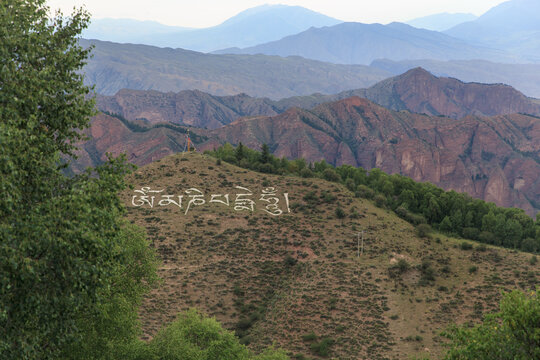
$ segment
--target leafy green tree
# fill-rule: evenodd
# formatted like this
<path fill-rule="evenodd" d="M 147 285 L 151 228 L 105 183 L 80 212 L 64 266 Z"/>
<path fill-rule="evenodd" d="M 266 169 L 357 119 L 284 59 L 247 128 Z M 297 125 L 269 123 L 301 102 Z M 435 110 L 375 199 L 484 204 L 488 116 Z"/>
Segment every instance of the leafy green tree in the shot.
<path fill-rule="evenodd" d="M 388 198 L 392 196 L 394 193 L 394 187 L 391 181 L 385 180 L 381 188 L 381 192 Z"/>
<path fill-rule="evenodd" d="M 341 179 L 340 175 L 333 169 L 329 168 L 328 168 L 323 171 L 323 175 L 324 179 L 329 181 L 336 182 L 340 181 Z"/>
<path fill-rule="evenodd" d="M 241 141 L 236 148 L 235 151 L 235 157 L 238 162 L 239 162 L 246 156 L 245 151 L 245 146 L 244 146 Z"/>
<path fill-rule="evenodd" d="M 527 294 L 516 290 L 510 293 L 505 294 L 500 304 L 500 312 L 486 316 L 483 323 L 472 328 L 454 326 L 446 335 L 450 340 L 449 349 L 444 359 L 449 360 L 525 360 L 540 359 L 540 295 L 538 289 Z"/>
<path fill-rule="evenodd" d="M 452 221 L 451 221 L 449 216 L 445 216 L 444 218 L 439 225 L 439 229 L 444 232 L 449 232 L 453 231 L 453 226 Z"/>
<path fill-rule="evenodd" d="M 452 225 L 453 232 L 460 234 L 461 234 L 463 226 L 463 219 L 462 212 L 459 209 L 450 216 L 450 218 Z"/>
<path fill-rule="evenodd" d="M 271 156 L 269 148 L 267 144 L 265 143 L 264 143 L 261 148 L 261 162 L 264 164 L 269 163 Z"/>
<path fill-rule="evenodd" d="M 436 196 L 430 196 L 428 201 L 428 205 L 424 212 L 424 216 L 431 222 L 439 222 L 441 217 L 441 211 L 439 203 L 437 200 Z"/>
<path fill-rule="evenodd" d="M 1 0 L 0 5 L 0 140 L 0 278 L 0 354 L 3 359 L 41 359 L 64 358 L 67 350 L 82 346 L 95 349 L 125 342 L 136 334 L 136 308 L 141 295 L 154 279 L 155 260 L 142 235 L 134 236 L 134 229 L 123 221 L 124 208 L 117 195 L 126 186 L 124 178 L 131 168 L 123 159 L 115 159 L 92 171 L 70 178 L 63 175 L 61 159 L 73 155 L 76 143 L 83 138 L 79 130 L 88 126 L 89 118 L 94 112 L 94 103 L 86 98 L 90 90 L 83 85 L 81 70 L 90 51 L 79 47 L 76 38 L 88 23 L 89 15 L 83 10 L 75 11 L 68 20 L 60 13 L 50 20 L 44 0 Z"/>
<path fill-rule="evenodd" d="M 523 233 L 523 229 L 521 225 L 517 220 L 509 219 L 506 223 L 504 235 L 504 239 L 503 243 L 506 247 L 510 247 L 519 248 L 521 244 L 521 241 Z"/>
<path fill-rule="evenodd" d="M 466 228 L 471 228 L 475 227 L 474 220 L 475 217 L 473 211 L 468 210 L 466 214 L 464 220 L 463 226 Z"/>
<path fill-rule="evenodd" d="M 483 216 L 482 221 L 482 231 L 494 232 L 497 222 L 497 220 L 493 211 L 490 211 L 489 213 Z"/>
<path fill-rule="evenodd" d="M 149 250 L 145 232 L 138 227 L 131 224 L 127 224 L 119 230 L 118 241 L 115 254 L 118 264 L 109 281 L 115 285 L 104 289 L 103 296 L 107 301 L 101 303 L 94 309 L 81 313 L 77 321 L 77 325 L 81 330 L 81 340 L 65 348 L 61 357 L 63 359 L 126 359 L 128 354 L 132 353 L 140 344 L 139 336 L 141 335 L 140 326 L 137 315 L 142 301 L 142 297 L 157 281 L 157 264 L 154 252 Z"/>
<path fill-rule="evenodd" d="M 532 252 L 532 253 L 537 252 L 540 248 L 540 241 L 538 241 L 532 238 L 525 238 L 521 243 L 521 248 L 523 251 Z"/>
<path fill-rule="evenodd" d="M 241 345 L 233 333 L 223 329 L 215 319 L 204 317 L 195 310 L 191 310 L 185 313 L 179 314 L 178 319 L 166 328 L 159 332 L 149 344 L 149 350 L 150 359 L 184 360 L 239 359 L 249 359 L 249 352 L 245 346 Z"/>
<path fill-rule="evenodd" d="M 399 200 L 401 204 L 407 204 L 406 208 L 410 210 L 412 210 L 416 209 L 416 200 L 414 194 L 411 190 L 406 189 L 406 190 L 401 191 L 400 195 L 399 196 Z"/>
<path fill-rule="evenodd" d="M 208 318 L 193 309 L 179 315 L 178 318 L 166 328 L 160 331 L 146 347 L 133 348 L 137 355 L 129 358 L 145 360 L 217 360 L 223 359 L 232 360 L 287 360 L 288 358 L 283 351 L 270 348 L 255 356 L 235 337 L 233 333 L 222 328 L 220 324 L 213 318 Z"/>
<path fill-rule="evenodd" d="M 431 227 L 427 224 L 420 224 L 416 227 L 416 231 L 418 236 L 423 238 L 427 238 L 431 236 L 430 235 L 432 231 Z"/>

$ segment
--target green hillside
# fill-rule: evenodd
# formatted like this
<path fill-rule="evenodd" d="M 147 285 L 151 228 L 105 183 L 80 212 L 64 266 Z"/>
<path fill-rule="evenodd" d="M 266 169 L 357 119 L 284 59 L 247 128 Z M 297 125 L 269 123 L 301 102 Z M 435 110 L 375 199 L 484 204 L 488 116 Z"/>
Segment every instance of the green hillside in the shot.
<path fill-rule="evenodd" d="M 141 314 L 146 338 L 153 336 L 162 325 L 173 320 L 178 312 L 194 307 L 217 318 L 226 328 L 234 329 L 244 343 L 257 350 L 275 342 L 297 358 L 382 359 L 409 359 L 412 355 L 429 354 L 436 358 L 442 349 L 440 333 L 449 323 L 477 322 L 484 313 L 496 309 L 502 289 L 532 289 L 540 280 L 540 266 L 532 261 L 532 254 L 479 244 L 436 234 L 421 238 L 414 226 L 368 200 L 354 196 L 345 186 L 320 179 L 264 174 L 243 169 L 201 154 L 192 153 L 169 156 L 137 170 L 130 179 L 133 189 L 122 194 L 130 220 L 146 228 L 150 240 L 163 260 L 159 273 L 165 282 L 145 299 Z M 268 203 L 260 200 L 263 189 L 275 188 L 282 214 L 273 216 L 264 211 Z M 236 195 L 248 192 L 255 202 L 253 211 L 235 206 Z M 183 196 L 182 209 L 166 200 L 163 195 Z M 155 196 L 153 207 L 141 202 L 141 188 L 149 196 Z M 225 201 L 224 194 L 229 194 L 229 206 L 215 201 L 210 204 L 211 196 L 222 194 L 214 199 Z M 364 230 L 364 251 L 358 247 L 358 233 Z M 199 205 L 196 195 L 203 195 L 206 203 Z M 285 202 L 285 192 L 289 199 L 288 209 Z"/>

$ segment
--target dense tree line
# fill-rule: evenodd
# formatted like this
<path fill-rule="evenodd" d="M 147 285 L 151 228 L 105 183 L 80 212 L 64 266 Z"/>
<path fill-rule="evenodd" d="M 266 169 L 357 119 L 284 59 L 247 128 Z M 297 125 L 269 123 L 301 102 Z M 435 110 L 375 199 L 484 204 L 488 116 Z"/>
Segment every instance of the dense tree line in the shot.
<path fill-rule="evenodd" d="M 292 174 L 306 178 L 315 177 L 342 183 L 357 196 L 373 200 L 378 206 L 389 208 L 402 218 L 416 225 L 429 224 L 442 232 L 490 244 L 532 252 L 540 252 L 540 217 L 535 221 L 521 209 L 499 207 L 494 204 L 473 198 L 466 194 L 453 191 L 446 191 L 430 183 L 420 183 L 399 174 L 390 175 L 376 168 L 367 171 L 363 168 L 346 165 L 334 167 L 323 160 L 315 163 L 308 163 L 303 159 L 290 160 L 273 156 L 266 144 L 262 146 L 261 151 L 252 150 L 240 143 L 236 147 L 226 144 L 208 153 L 213 156 L 236 165 L 265 173 L 280 174 Z"/>

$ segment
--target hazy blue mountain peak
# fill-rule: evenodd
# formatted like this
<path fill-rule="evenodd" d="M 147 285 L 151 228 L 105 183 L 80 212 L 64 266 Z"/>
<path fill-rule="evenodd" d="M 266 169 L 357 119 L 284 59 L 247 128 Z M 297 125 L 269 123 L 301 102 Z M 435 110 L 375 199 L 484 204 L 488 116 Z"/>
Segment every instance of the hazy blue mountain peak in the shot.
<path fill-rule="evenodd" d="M 459 24 L 477 19 L 476 15 L 469 13 L 452 13 L 445 12 L 426 16 L 413 19 L 405 22 L 407 24 L 419 28 L 435 31 L 444 31 L 449 29 Z"/>

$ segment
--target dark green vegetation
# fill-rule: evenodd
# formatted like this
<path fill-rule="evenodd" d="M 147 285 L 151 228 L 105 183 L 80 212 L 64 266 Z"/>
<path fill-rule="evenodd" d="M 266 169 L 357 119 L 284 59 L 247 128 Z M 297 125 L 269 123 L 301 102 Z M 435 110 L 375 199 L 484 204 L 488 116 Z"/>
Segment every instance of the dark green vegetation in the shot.
<path fill-rule="evenodd" d="M 0 5 L 0 192 L 0 359 L 221 359 L 224 353 L 231 359 L 286 359 L 282 353 L 271 349 L 256 357 L 214 321 L 193 313 L 184 314 L 153 341 L 147 344 L 139 340 L 140 326 L 137 313 L 144 295 L 157 281 L 155 252 L 149 247 L 143 230 L 125 220 L 125 209 L 117 193 L 126 188 L 125 176 L 134 167 L 125 162 L 125 158 L 111 159 L 101 166 L 74 177 L 64 176 L 61 156 L 72 156 L 77 150 L 73 144 L 83 138 L 78 130 L 87 127 L 94 108 L 94 102 L 87 100 L 89 89 L 83 85 L 80 71 L 89 52 L 77 46 L 76 37 L 87 24 L 90 16 L 82 10 L 75 11 L 68 20 L 60 14 L 50 20 L 44 0 L 4 0 Z"/>
<path fill-rule="evenodd" d="M 450 339 L 449 348 L 444 360 L 490 360 L 494 359 L 509 360 L 523 360 L 540 359 L 540 289 L 529 293 L 516 291 L 506 294 L 501 301 L 499 312 L 486 315 L 483 323 L 475 326 L 452 326 L 446 334 L 446 338 Z"/>
<path fill-rule="evenodd" d="M 365 169 L 344 165 L 335 168 L 323 161 L 308 164 L 304 159 L 293 160 L 281 159 L 265 153 L 264 149 L 259 153 L 240 144 L 235 148 L 228 144 L 208 153 L 213 156 L 240 166 L 265 173 L 284 174 L 295 174 L 304 178 L 315 177 L 342 183 L 357 196 L 372 199 L 380 207 L 392 209 L 398 216 L 411 223 L 420 227 L 419 235 L 423 237 L 428 235 L 428 231 L 423 224 L 428 224 L 445 233 L 459 236 L 485 243 L 532 252 L 540 252 L 540 217 L 535 221 L 521 209 L 500 207 L 455 191 L 445 191 L 429 183 L 418 183 L 409 178 L 397 174 L 389 175 L 378 169 L 372 169 L 368 174 Z"/>
<path fill-rule="evenodd" d="M 84 100 L 89 90 L 82 83 L 82 76 L 78 74 L 89 52 L 77 46 L 75 37 L 88 22 L 88 13 L 77 11 L 69 21 L 59 16 L 49 21 L 43 1 L 6 0 L 0 6 L 0 158 L 0 275 L 0 351 L 3 359 L 22 359 L 77 358 L 84 353 L 106 358 L 114 351 L 121 351 L 136 339 L 138 327 L 136 312 L 142 295 L 155 280 L 155 257 L 148 247 L 142 232 L 124 221 L 123 208 L 116 194 L 125 187 L 124 176 L 131 168 L 121 159 L 112 160 L 100 167 L 73 178 L 64 177 L 59 164 L 59 154 L 71 155 L 76 149 L 72 144 L 81 138 L 76 128 L 85 128 L 93 111 L 93 102 Z"/>
<path fill-rule="evenodd" d="M 215 319 L 206 317 L 192 309 L 183 313 L 179 314 L 178 318 L 167 327 L 159 332 L 148 344 L 140 343 L 132 348 L 132 351 L 127 358 L 135 360 L 219 360 L 223 359 L 232 360 L 285 360 L 289 359 L 284 351 L 271 348 L 265 350 L 255 357 L 248 348 L 240 343 L 234 333 L 223 329 Z"/>

